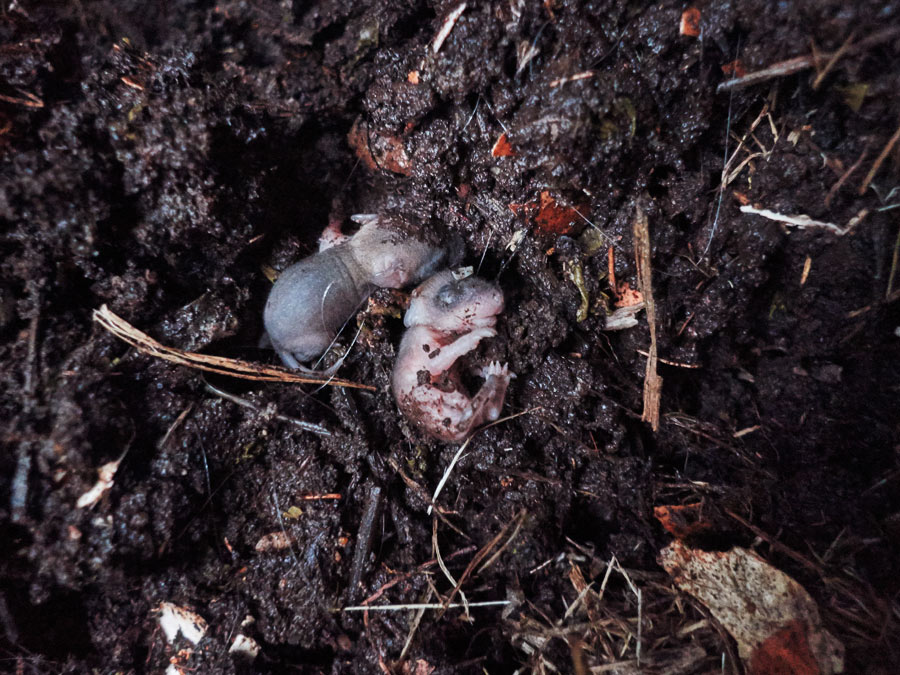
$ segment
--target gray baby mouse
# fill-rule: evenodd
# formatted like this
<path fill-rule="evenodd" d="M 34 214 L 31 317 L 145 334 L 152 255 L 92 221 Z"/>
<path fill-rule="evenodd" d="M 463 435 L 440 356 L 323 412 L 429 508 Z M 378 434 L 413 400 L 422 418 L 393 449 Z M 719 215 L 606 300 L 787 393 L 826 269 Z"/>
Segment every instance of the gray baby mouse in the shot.
<path fill-rule="evenodd" d="M 377 215 L 358 215 L 351 218 L 362 226 L 354 236 L 337 235 L 329 228 L 320 240 L 320 251 L 283 270 L 270 292 L 263 314 L 265 329 L 273 347 L 287 367 L 308 370 L 301 363 L 318 357 L 326 351 L 344 324 L 352 317 L 375 287 L 398 288 L 417 282 L 430 274 L 445 260 L 447 252 L 443 246 L 433 245 L 387 227 Z"/>
<path fill-rule="evenodd" d="M 460 381 L 456 363 L 459 358 L 476 348 L 482 339 L 495 336 L 496 317 L 504 308 L 504 298 L 499 286 L 474 277 L 457 280 L 449 270 L 434 275 L 414 290 L 404 322 L 408 328 L 402 339 L 392 375 L 393 392 L 401 412 L 424 432 L 438 439 L 450 442 L 462 441 L 478 427 L 499 417 L 509 382 L 513 376 L 505 364 L 491 363 L 480 372 L 485 381 L 476 395 L 470 398 Z"/>

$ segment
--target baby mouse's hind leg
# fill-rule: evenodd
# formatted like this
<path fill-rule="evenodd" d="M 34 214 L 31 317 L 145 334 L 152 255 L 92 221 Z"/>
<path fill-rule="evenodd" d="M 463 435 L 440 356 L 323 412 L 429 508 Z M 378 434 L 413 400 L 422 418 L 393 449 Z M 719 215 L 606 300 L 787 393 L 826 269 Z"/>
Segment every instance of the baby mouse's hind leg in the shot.
<path fill-rule="evenodd" d="M 500 366 L 499 362 L 492 362 L 482 370 L 482 375 L 486 380 L 472 400 L 472 409 L 475 417 L 480 417 L 480 423 L 494 421 L 499 418 L 509 383 L 515 375 L 509 372 L 507 363 Z"/>
<path fill-rule="evenodd" d="M 289 368 L 297 370 L 304 370 L 304 368 L 290 352 L 285 350 L 276 349 L 276 352 L 284 364 Z"/>
<path fill-rule="evenodd" d="M 315 370 L 300 363 L 294 355 L 288 351 L 278 350 L 277 352 L 282 361 L 287 367 L 318 379 L 326 380 L 333 377 L 343 363 L 345 357 L 340 358 L 337 362 L 327 368 L 319 370 Z"/>

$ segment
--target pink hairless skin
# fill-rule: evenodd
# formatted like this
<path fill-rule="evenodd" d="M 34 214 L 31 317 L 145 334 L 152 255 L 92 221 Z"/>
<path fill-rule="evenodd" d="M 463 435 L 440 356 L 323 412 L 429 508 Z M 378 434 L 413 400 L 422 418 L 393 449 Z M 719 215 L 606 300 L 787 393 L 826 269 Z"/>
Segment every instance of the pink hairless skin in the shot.
<path fill-rule="evenodd" d="M 504 308 L 503 294 L 497 286 L 477 278 L 456 279 L 449 270 L 433 276 L 413 291 L 404 322 L 408 328 L 401 342 L 392 377 L 393 392 L 401 412 L 422 431 L 435 438 L 449 442 L 459 442 L 484 423 L 496 420 L 499 416 L 509 382 L 513 376 L 505 365 L 493 362 L 482 370 L 484 382 L 476 395 L 470 398 L 461 384 L 456 365 L 458 359 L 476 348 L 482 339 L 495 336 L 496 317 Z"/>

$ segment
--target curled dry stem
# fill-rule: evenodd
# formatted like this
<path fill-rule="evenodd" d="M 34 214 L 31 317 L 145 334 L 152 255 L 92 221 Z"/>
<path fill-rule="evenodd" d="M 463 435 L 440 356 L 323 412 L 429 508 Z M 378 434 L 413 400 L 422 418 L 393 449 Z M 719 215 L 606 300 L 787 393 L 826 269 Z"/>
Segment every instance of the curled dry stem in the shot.
<path fill-rule="evenodd" d="M 326 380 L 305 375 L 299 375 L 285 368 L 258 364 L 241 360 L 190 352 L 163 345 L 135 327 L 114 313 L 105 304 L 93 312 L 93 317 L 103 328 L 143 353 L 183 366 L 243 379 L 268 382 L 322 384 L 363 389 L 375 391 L 373 386 L 338 378 Z"/>

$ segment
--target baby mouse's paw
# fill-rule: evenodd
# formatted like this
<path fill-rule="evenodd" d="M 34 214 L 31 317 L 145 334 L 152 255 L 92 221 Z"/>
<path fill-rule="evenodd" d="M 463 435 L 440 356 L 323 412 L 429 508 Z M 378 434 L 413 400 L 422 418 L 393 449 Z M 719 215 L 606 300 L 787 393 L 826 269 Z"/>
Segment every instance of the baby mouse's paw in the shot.
<path fill-rule="evenodd" d="M 482 369 L 482 373 L 481 374 L 484 379 L 491 377 L 503 378 L 507 380 L 514 379 L 516 374 L 509 372 L 508 365 L 505 363 L 501 366 L 499 362 L 495 361 L 490 363 Z"/>

